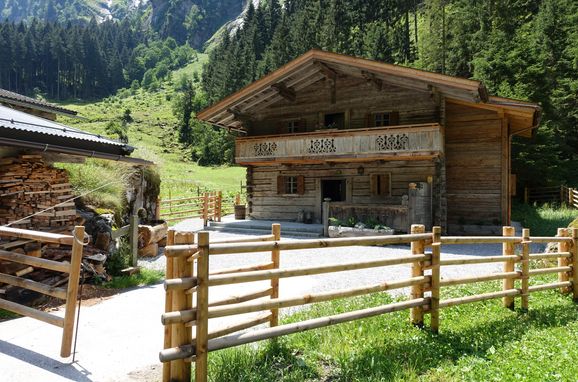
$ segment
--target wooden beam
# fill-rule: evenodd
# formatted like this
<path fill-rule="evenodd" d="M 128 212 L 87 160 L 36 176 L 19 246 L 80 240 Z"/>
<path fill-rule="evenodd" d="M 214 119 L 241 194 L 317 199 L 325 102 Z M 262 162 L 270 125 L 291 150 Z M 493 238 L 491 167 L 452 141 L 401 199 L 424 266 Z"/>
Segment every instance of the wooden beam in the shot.
<path fill-rule="evenodd" d="M 243 123 L 251 120 L 251 116 L 245 113 L 242 113 L 242 112 L 235 108 L 230 108 L 226 110 L 228 111 L 227 112 L 233 115 L 233 118 L 238 121 Z"/>
<path fill-rule="evenodd" d="M 314 61 L 314 64 L 325 77 L 329 80 L 335 81 L 337 77 L 338 73 L 338 72 L 331 68 L 327 65 L 319 61 Z"/>
<path fill-rule="evenodd" d="M 380 79 L 374 74 L 370 72 L 366 71 L 362 71 L 362 76 L 375 87 L 376 90 L 381 91 L 383 88 L 383 81 Z"/>
<path fill-rule="evenodd" d="M 296 94 L 294 90 L 290 88 L 289 88 L 283 83 L 276 83 L 271 85 L 271 88 L 275 90 L 279 95 L 285 99 L 290 102 L 295 102 L 296 98 Z"/>

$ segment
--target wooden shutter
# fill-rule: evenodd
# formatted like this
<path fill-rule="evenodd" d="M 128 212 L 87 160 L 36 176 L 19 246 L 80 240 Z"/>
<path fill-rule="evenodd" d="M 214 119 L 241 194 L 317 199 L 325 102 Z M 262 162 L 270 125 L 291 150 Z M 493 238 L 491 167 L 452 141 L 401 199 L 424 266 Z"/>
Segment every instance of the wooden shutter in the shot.
<path fill-rule="evenodd" d="M 304 176 L 300 175 L 302 176 L 297 176 L 297 194 L 301 195 L 305 194 L 305 183 Z"/>
<path fill-rule="evenodd" d="M 370 187 L 371 195 L 374 196 L 378 196 L 378 189 L 379 175 L 375 174 L 372 174 L 370 177 Z"/>
<path fill-rule="evenodd" d="M 379 176 L 380 186 L 380 195 L 385 196 L 390 196 L 391 192 L 390 184 L 390 174 L 382 174 Z"/>
<path fill-rule="evenodd" d="M 284 194 L 285 192 L 285 177 L 281 175 L 280 174 L 277 178 L 277 194 Z"/>
<path fill-rule="evenodd" d="M 369 113 L 367 113 L 366 115 L 365 128 L 374 127 L 374 121 L 373 114 Z"/>
<path fill-rule="evenodd" d="M 398 111 L 394 111 L 389 113 L 389 125 L 392 126 L 399 125 L 399 113 Z"/>

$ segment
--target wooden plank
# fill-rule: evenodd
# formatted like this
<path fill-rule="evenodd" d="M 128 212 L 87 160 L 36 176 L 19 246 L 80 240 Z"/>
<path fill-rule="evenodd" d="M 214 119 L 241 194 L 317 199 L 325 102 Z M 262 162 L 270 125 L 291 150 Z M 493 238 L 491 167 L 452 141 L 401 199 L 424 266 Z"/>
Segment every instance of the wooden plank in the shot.
<path fill-rule="evenodd" d="M 31 266 L 33 267 L 46 269 L 59 272 L 68 273 L 70 270 L 70 265 L 66 263 L 24 255 L 18 253 L 0 250 L 0 260 L 10 261 Z"/>
<path fill-rule="evenodd" d="M 34 291 L 50 296 L 61 299 L 66 299 L 66 290 L 59 288 L 50 286 L 42 283 L 27 279 L 23 278 L 0 273 L 0 283 L 8 284 Z"/>
<path fill-rule="evenodd" d="M 30 317 L 49 324 L 57 326 L 62 328 L 64 325 L 64 320 L 63 318 L 22 305 L 9 301 L 0 298 L 0 309 L 6 310 L 25 316 Z"/>
<path fill-rule="evenodd" d="M 80 276 L 83 248 L 85 230 L 84 226 L 76 226 L 74 230 L 74 235 L 73 239 L 69 278 L 66 299 L 62 340 L 61 345 L 61 357 L 65 358 L 71 356 L 71 349 L 75 324 L 75 317 L 78 291 Z"/>
<path fill-rule="evenodd" d="M 69 235 L 65 235 L 42 232 L 28 230 L 15 228 L 5 227 L 0 227 L 0 236 L 11 237 L 22 239 L 29 239 L 49 243 L 55 243 L 68 245 L 72 245 L 73 241 L 73 237 Z"/>

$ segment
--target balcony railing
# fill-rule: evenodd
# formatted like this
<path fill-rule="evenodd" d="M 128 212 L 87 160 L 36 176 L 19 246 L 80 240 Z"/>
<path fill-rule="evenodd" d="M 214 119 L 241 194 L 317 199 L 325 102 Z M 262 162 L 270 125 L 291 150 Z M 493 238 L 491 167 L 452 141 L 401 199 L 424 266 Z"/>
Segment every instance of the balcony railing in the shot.
<path fill-rule="evenodd" d="M 443 145 L 440 130 L 440 124 L 409 125 L 363 129 L 339 130 L 328 130 L 305 133 L 238 138 L 236 142 L 236 163 L 244 164 L 274 162 L 282 162 L 286 163 L 294 161 L 309 162 L 316 162 L 328 160 L 375 159 L 405 159 L 409 157 L 432 157 L 442 151 Z"/>

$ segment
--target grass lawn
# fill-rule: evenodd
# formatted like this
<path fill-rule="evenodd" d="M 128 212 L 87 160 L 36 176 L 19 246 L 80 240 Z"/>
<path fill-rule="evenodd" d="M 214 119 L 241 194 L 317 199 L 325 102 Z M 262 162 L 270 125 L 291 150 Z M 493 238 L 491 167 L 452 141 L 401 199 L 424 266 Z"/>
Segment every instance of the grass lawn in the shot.
<path fill-rule="evenodd" d="M 292 335 L 271 341 L 211 353 L 209 357 L 209 381 L 446 381 L 577 381 L 578 371 L 578 309 L 569 296 L 563 296 L 554 290 L 532 294 L 530 298 L 530 310 L 527 314 L 502 308 L 500 300 L 475 303 L 441 310 L 440 335 L 433 335 L 427 329 L 421 330 L 410 325 L 408 311 L 389 314 L 378 317 Z M 319 304 L 284 319 L 285 323 L 393 302 L 393 298 L 382 293 L 364 297 Z M 472 286 L 445 288 L 442 298 L 446 298 L 486 292 L 500 289 L 501 283 L 491 282 Z M 554 280 L 542 278 L 542 283 Z"/>
<path fill-rule="evenodd" d="M 520 203 L 514 203 L 512 210 L 512 220 L 521 222 L 524 228 L 530 228 L 531 235 L 536 236 L 552 236 L 556 234 L 558 228 L 567 227 L 574 219 L 578 218 L 578 210 L 569 208 L 547 205 L 548 204 L 539 206 Z"/>

